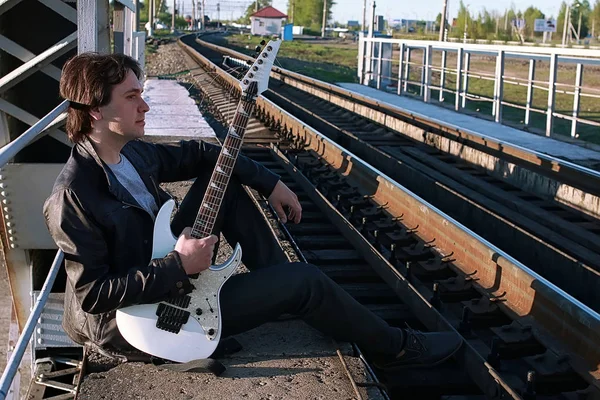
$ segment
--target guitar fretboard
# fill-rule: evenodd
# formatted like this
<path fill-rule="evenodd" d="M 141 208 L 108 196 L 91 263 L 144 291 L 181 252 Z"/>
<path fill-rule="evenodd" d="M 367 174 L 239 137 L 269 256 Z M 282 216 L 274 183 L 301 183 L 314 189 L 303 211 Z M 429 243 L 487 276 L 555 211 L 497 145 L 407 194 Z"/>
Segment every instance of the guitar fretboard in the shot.
<path fill-rule="evenodd" d="M 212 232 L 219 210 L 240 150 L 242 145 L 244 135 L 249 119 L 253 112 L 256 104 L 254 97 L 251 95 L 244 95 L 239 103 L 233 121 L 229 128 L 228 133 L 224 142 L 195 221 L 191 233 L 193 238 L 203 238 L 209 236 Z"/>

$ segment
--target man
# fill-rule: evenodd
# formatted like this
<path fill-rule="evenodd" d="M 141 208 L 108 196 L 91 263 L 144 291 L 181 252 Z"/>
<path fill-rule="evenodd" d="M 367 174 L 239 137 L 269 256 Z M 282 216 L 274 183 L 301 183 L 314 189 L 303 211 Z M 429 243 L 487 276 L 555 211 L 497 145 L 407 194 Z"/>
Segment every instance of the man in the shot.
<path fill-rule="evenodd" d="M 149 108 L 142 97 L 141 70 L 135 60 L 123 55 L 81 54 L 65 63 L 60 83 L 60 96 L 71 101 L 66 127 L 68 135 L 75 145 L 69 158 L 44 206 L 44 214 L 52 237 L 65 254 L 65 265 L 68 278 L 65 293 L 64 329 L 75 342 L 92 344 L 104 349 L 124 351 L 131 349 L 116 327 L 115 314 L 118 308 L 135 304 L 155 302 L 165 297 L 191 292 L 188 276 L 202 271 L 210 267 L 217 236 L 193 239 L 190 231 L 220 150 L 218 146 L 196 141 L 183 141 L 176 145 L 153 144 L 140 140 L 144 134 L 144 117 Z M 295 194 L 268 169 L 240 154 L 215 225 L 215 235 L 222 231 L 229 243 L 240 243 L 243 249 L 243 261 L 252 272 L 233 276 L 222 286 L 221 295 L 223 337 L 245 331 L 285 314 L 297 315 L 313 327 L 339 340 L 356 342 L 362 349 L 378 358 L 383 367 L 422 366 L 436 364 L 448 358 L 460 347 L 461 338 L 453 333 L 424 333 L 392 327 L 357 302 L 313 265 L 301 263 L 287 264 L 261 216 L 241 186 L 248 185 L 266 196 L 283 221 L 300 222 L 302 210 Z M 162 182 L 187 180 L 197 178 L 172 221 L 172 230 L 178 237 L 175 249 L 163 258 L 151 259 L 153 223 L 157 210 L 169 197 L 158 185 Z"/>

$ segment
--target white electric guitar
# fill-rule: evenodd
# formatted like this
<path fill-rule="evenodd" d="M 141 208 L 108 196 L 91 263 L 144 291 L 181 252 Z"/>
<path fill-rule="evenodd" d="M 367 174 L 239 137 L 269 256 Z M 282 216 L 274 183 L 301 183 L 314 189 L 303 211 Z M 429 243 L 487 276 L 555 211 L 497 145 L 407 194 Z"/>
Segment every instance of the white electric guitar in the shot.
<path fill-rule="evenodd" d="M 195 288 L 190 294 L 152 304 L 136 305 L 118 309 L 116 315 L 117 326 L 124 338 L 134 347 L 146 353 L 165 359 L 178 362 L 187 362 L 192 360 L 208 358 L 216 349 L 221 336 L 222 321 L 219 298 L 221 287 L 241 263 L 242 253 L 240 245 L 236 244 L 233 254 L 225 263 L 210 268 L 200 273 L 197 278 L 189 280 Z M 255 61 L 241 81 L 242 96 L 225 140 L 210 181 L 192 229 L 192 237 L 203 238 L 212 234 L 213 227 L 239 152 L 247 124 L 256 104 L 256 97 L 267 89 L 270 71 L 281 43 L 280 41 L 270 41 L 257 56 Z M 173 200 L 169 200 L 161 207 L 155 221 L 152 258 L 162 258 L 174 249 L 177 240 L 170 228 L 170 218 L 175 204 Z"/>

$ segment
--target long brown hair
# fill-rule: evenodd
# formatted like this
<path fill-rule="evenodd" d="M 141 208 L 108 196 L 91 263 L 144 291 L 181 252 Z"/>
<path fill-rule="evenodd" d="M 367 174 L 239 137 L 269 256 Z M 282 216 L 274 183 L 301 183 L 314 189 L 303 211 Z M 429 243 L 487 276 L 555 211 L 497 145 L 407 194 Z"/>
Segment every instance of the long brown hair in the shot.
<path fill-rule="evenodd" d="M 142 69 L 136 60 L 123 54 L 111 54 L 83 53 L 72 58 L 66 62 L 63 68 L 60 83 L 60 97 L 71 101 L 71 105 L 68 110 L 66 129 L 70 140 L 75 143 L 80 141 L 92 130 L 92 119 L 89 113 L 91 109 L 110 103 L 112 87 L 124 81 L 129 70 L 133 71 L 139 80 L 143 75 Z"/>

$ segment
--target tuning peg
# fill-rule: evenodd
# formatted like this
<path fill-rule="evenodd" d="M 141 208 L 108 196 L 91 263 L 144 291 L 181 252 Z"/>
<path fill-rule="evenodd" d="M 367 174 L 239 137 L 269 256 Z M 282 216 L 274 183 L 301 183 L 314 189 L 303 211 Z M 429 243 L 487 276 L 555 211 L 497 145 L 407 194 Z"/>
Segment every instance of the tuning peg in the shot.
<path fill-rule="evenodd" d="M 257 53 L 260 53 L 262 48 L 260 45 L 257 45 L 255 49 L 256 54 Z"/>
<path fill-rule="evenodd" d="M 267 42 L 263 39 L 260 43 L 261 46 L 264 46 Z"/>

